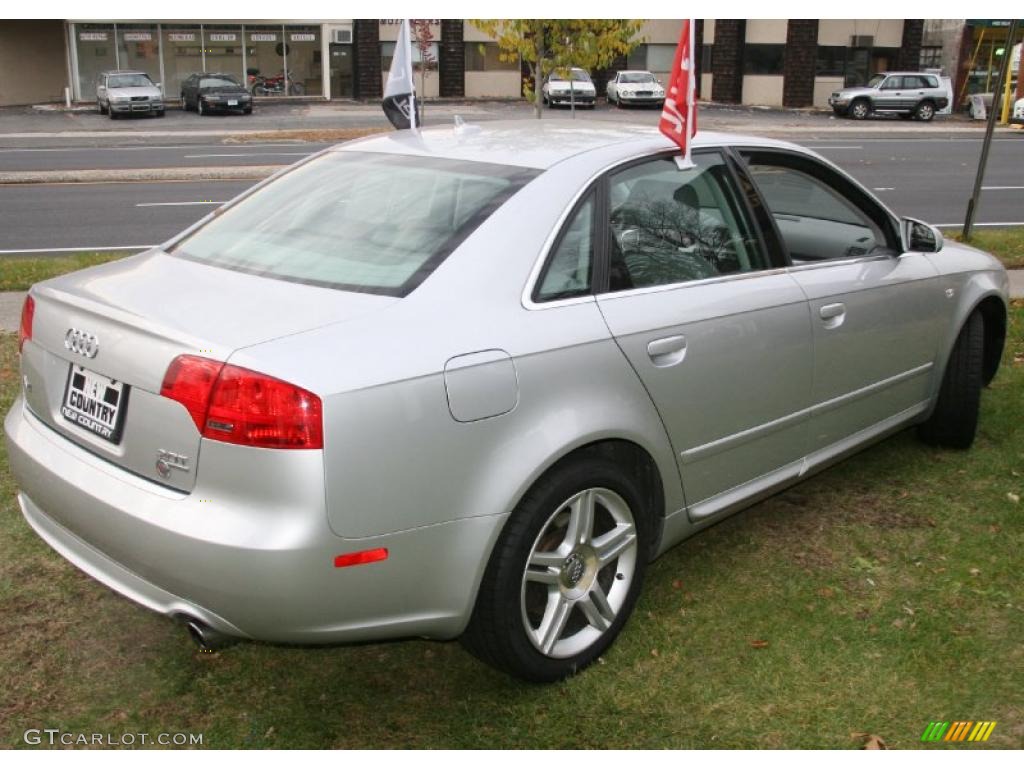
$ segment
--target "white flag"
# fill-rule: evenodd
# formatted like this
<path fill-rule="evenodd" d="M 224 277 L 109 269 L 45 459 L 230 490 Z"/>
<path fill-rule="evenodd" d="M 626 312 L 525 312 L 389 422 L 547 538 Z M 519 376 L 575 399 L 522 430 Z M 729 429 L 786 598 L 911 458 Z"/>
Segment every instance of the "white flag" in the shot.
<path fill-rule="evenodd" d="M 417 129 L 418 119 L 413 81 L 411 38 L 409 20 L 404 18 L 401 25 L 383 96 L 383 109 L 390 122 L 398 129 Z"/>

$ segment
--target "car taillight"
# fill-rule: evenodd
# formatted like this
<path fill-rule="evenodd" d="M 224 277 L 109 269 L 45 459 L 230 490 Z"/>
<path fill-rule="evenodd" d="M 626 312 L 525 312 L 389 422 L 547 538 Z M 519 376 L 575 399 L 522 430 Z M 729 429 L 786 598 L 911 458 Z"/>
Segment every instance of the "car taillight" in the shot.
<path fill-rule="evenodd" d="M 319 449 L 323 447 L 322 408 L 320 399 L 313 393 L 278 379 L 246 369 L 191 355 L 176 357 L 169 367 L 160 394 L 184 404 L 203 436 L 214 440 L 256 447 L 298 449 Z"/>
<path fill-rule="evenodd" d="M 32 336 L 35 302 L 31 296 L 26 296 L 23 304 L 20 321 L 18 337 L 18 349 L 20 353 L 26 341 L 31 340 Z"/>

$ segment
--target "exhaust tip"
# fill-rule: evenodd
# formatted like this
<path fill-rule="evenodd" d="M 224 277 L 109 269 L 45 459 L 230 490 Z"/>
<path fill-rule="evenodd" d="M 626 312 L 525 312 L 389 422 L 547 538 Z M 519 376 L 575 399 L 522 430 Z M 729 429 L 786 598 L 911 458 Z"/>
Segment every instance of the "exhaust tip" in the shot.
<path fill-rule="evenodd" d="M 201 652 L 213 652 L 233 645 L 239 641 L 238 639 L 215 630 L 197 619 L 186 619 L 185 624 L 189 636 Z"/>

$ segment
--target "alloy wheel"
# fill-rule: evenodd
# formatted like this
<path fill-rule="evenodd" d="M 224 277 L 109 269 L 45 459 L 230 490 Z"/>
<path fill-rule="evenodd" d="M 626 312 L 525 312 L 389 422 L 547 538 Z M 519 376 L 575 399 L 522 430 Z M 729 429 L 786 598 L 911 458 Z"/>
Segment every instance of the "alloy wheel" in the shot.
<path fill-rule="evenodd" d="M 638 540 L 633 511 L 621 496 L 606 488 L 589 488 L 574 495 L 558 507 L 541 528 L 528 556 L 521 587 L 521 613 L 527 635 L 536 649 L 552 659 L 575 656 L 593 645 L 612 627 L 629 594 L 637 566 Z"/>
<path fill-rule="evenodd" d="M 934 108 L 929 104 L 921 104 L 917 110 L 917 116 L 920 121 L 930 121 L 934 115 Z"/>
<path fill-rule="evenodd" d="M 862 101 L 859 101 L 854 103 L 851 109 L 851 115 L 856 119 L 864 119 L 867 117 L 869 109 L 866 103 Z"/>

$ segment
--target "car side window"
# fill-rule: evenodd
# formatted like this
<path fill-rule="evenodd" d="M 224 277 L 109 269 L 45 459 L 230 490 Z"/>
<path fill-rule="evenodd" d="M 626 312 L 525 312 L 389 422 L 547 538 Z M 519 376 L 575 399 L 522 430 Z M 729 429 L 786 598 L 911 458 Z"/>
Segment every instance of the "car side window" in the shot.
<path fill-rule="evenodd" d="M 542 302 L 590 294 L 594 259 L 594 231 L 595 195 L 592 190 L 578 206 L 571 220 L 561 233 L 554 250 L 546 265 L 534 297 L 535 301 Z"/>
<path fill-rule="evenodd" d="M 877 253 L 898 251 L 898 243 L 888 215 L 854 186 L 825 166 L 810 158 L 782 156 L 778 157 L 766 152 L 743 152 L 750 174 L 773 217 L 794 264 L 863 257 Z"/>
<path fill-rule="evenodd" d="M 896 90 L 902 88 L 902 78 L 898 77 L 889 77 L 881 84 L 880 89 L 883 90 Z"/>
<path fill-rule="evenodd" d="M 699 153 L 694 155 L 695 168 L 680 170 L 672 157 L 664 157 L 629 167 L 609 177 L 609 290 L 614 291 L 678 283 L 767 268 L 767 261 L 735 187 L 727 164 L 720 153 Z"/>

